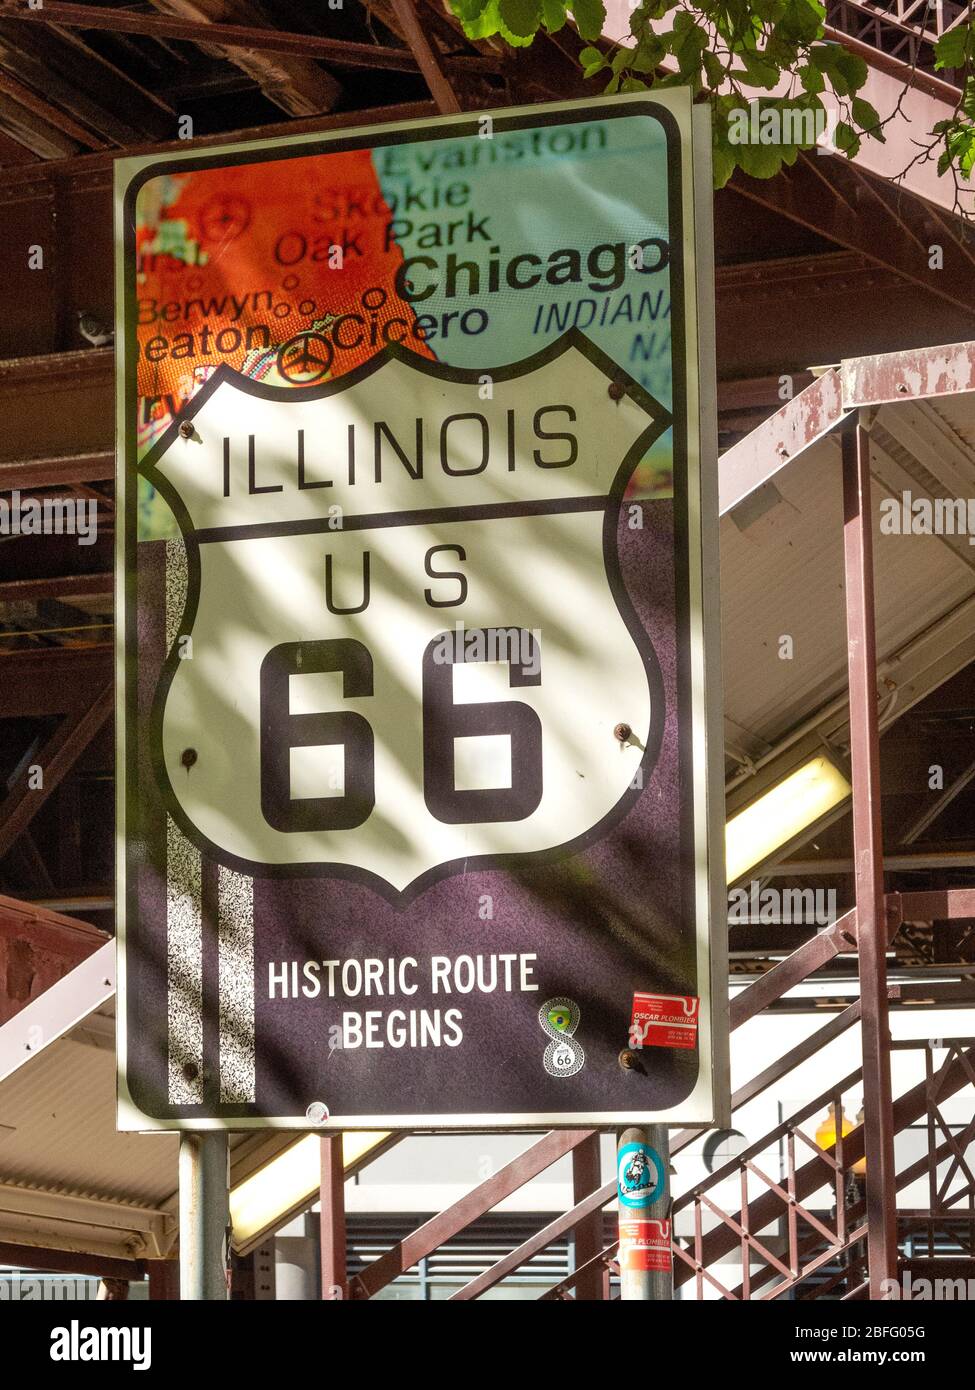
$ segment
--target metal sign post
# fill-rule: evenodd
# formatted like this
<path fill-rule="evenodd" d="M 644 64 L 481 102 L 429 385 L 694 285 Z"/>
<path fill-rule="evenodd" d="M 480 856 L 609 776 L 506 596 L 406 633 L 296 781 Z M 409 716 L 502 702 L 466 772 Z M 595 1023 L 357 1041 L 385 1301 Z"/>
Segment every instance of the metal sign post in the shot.
<path fill-rule="evenodd" d="M 180 1295 L 182 1300 L 225 1300 L 229 1297 L 228 1278 L 229 1255 L 228 1242 L 229 1224 L 229 1146 L 227 1132 L 211 1131 L 206 1133 L 183 1132 L 180 1136 L 179 1155 Z"/>
<path fill-rule="evenodd" d="M 497 1129 L 712 1122 L 726 1106 L 722 740 L 717 672 L 716 519 L 708 114 L 680 91 L 536 107 L 123 160 L 117 166 L 119 422 L 119 902 L 119 1125 L 133 1129 Z M 643 1064 L 620 1062 L 635 1030 Z"/>
<path fill-rule="evenodd" d="M 619 1264 L 622 1301 L 669 1301 L 673 1299 L 669 1134 L 666 1125 L 653 1125 L 646 1128 L 630 1127 L 619 1133 L 617 1151 L 619 1221 Z"/>

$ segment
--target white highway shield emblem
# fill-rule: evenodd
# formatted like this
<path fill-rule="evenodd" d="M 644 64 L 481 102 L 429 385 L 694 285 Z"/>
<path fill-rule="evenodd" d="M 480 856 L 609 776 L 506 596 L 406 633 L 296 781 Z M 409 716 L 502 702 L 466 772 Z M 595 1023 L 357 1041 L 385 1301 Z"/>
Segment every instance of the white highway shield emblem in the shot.
<path fill-rule="evenodd" d="M 521 856 L 562 854 L 597 837 L 638 795 L 663 727 L 653 653 L 618 577 L 617 536 L 626 484 L 651 440 L 669 424 L 668 413 L 577 332 L 535 357 L 492 373 L 450 368 L 395 349 L 334 382 L 302 392 L 263 387 L 221 368 L 193 400 L 182 425 L 143 469 L 173 507 L 186 549 L 186 591 L 170 621 L 171 645 L 154 710 L 154 758 L 170 810 L 189 837 L 218 860 L 255 874 L 337 875 L 361 879 L 393 899 L 474 863 L 515 865 Z M 622 717 L 633 734 L 621 744 L 613 730 Z"/>

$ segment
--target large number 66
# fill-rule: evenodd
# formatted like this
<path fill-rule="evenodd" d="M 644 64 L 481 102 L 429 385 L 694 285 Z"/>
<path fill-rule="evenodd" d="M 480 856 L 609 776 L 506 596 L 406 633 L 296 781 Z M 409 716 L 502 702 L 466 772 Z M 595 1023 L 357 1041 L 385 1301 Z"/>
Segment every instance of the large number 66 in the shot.
<path fill-rule="evenodd" d="M 350 711 L 293 714 L 290 710 L 290 676 L 342 672 L 344 699 L 373 695 L 373 662 L 368 648 L 353 638 L 279 644 L 265 655 L 260 674 L 261 801 L 264 818 L 281 832 L 352 829 L 366 821 L 375 804 L 375 751 L 373 730 L 363 715 Z M 424 652 L 422 674 L 424 799 L 432 816 L 447 824 L 516 821 L 530 816 L 540 803 L 542 792 L 542 727 L 535 710 L 520 701 L 455 703 L 453 697 L 453 660 L 443 661 L 444 633 L 432 639 Z M 454 783 L 454 739 L 501 734 L 510 738 L 511 785 L 503 788 L 456 790 Z M 293 799 L 290 790 L 290 757 L 292 748 L 341 744 L 344 756 L 344 787 L 342 796 Z M 514 687 L 540 684 L 540 663 L 534 637 L 527 631 L 507 629 L 508 637 L 518 636 L 517 651 L 529 653 L 527 662 L 516 656 L 509 660 L 509 684 Z M 459 660 L 486 660 L 460 652 Z"/>

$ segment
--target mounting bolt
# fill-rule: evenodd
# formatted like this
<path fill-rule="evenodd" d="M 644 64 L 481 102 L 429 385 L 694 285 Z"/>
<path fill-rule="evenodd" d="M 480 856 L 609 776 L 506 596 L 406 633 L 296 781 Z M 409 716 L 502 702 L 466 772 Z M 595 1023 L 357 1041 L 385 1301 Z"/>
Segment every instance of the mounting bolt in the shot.
<path fill-rule="evenodd" d="M 608 393 L 611 399 L 618 401 L 622 399 L 625 393 L 625 387 L 623 383 L 618 381 L 613 381 L 609 384 Z"/>
<path fill-rule="evenodd" d="M 194 431 L 194 427 L 192 422 L 188 420 L 184 420 L 179 425 L 179 435 L 184 439 L 189 439 L 193 437 Z"/>
<path fill-rule="evenodd" d="M 191 768 L 197 761 L 198 757 L 197 751 L 193 748 L 187 748 L 182 751 L 180 762 L 187 769 Z"/>
<path fill-rule="evenodd" d="M 623 1049 L 619 1054 L 618 1059 L 620 1067 L 625 1070 L 631 1070 L 636 1069 L 638 1059 L 635 1053 L 629 1049 Z"/>
<path fill-rule="evenodd" d="M 613 732 L 616 739 L 622 744 L 628 743 L 632 736 L 632 729 L 630 725 L 624 722 L 620 722 L 615 727 Z"/>

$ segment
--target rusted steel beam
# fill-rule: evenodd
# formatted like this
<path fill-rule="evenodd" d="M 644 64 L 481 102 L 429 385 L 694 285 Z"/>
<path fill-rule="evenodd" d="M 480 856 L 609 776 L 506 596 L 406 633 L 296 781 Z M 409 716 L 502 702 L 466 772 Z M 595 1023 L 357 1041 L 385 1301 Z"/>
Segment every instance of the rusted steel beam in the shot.
<path fill-rule="evenodd" d="M 413 0 L 391 0 L 393 11 L 421 72 L 441 114 L 455 114 L 461 111 L 461 105 L 447 75 L 445 62 L 436 47 L 429 40 L 421 25 Z"/>
<path fill-rule="evenodd" d="M 346 1177 L 343 1158 L 343 1136 L 341 1132 L 321 1137 L 320 1229 L 321 1273 L 322 1299 L 332 1301 L 345 1298 L 347 1294 L 347 1254 L 344 1188 Z"/>
<path fill-rule="evenodd" d="M 566 1130 L 550 1132 L 446 1210 L 436 1215 L 373 1262 L 351 1282 L 350 1294 L 354 1298 L 370 1298 L 389 1283 L 561 1158 L 565 1156 L 592 1134 L 592 1130 Z"/>
<path fill-rule="evenodd" d="M 892 893 L 887 895 L 888 903 L 896 906 L 901 921 L 917 921 L 928 922 L 975 917 L 975 888 L 956 888 L 937 891 Z"/>
<path fill-rule="evenodd" d="M 880 788 L 880 770 L 869 438 L 862 424 L 845 430 L 842 437 L 846 618 L 848 649 L 855 893 L 857 914 L 867 1167 L 870 1173 L 867 1199 L 869 1280 L 873 1299 L 882 1298 L 884 1281 L 896 1275 L 896 1193 L 893 1137 L 886 957 L 888 938 L 884 888 Z"/>
<path fill-rule="evenodd" d="M 469 1301 L 475 1299 L 534 1258 L 554 1242 L 574 1230 L 579 1223 L 598 1211 L 616 1196 L 617 1188 L 615 1179 L 582 1200 L 572 1209 L 558 1216 L 546 1226 L 451 1296 L 450 1301 Z"/>
<path fill-rule="evenodd" d="M 144 1262 L 56 1249 L 46 1247 L 0 1242 L 0 1263 L 16 1268 L 42 1270 L 70 1274 L 98 1277 L 111 1277 L 139 1281 L 144 1275 Z"/>
<path fill-rule="evenodd" d="M 721 515 L 726 514 L 797 456 L 834 428 L 846 415 L 841 399 L 840 378 L 836 370 L 829 370 L 722 455 L 719 464 L 719 510 Z"/>
<path fill-rule="evenodd" d="M 287 32 L 237 24 L 215 23 L 85 4 L 64 3 L 60 0 L 46 0 L 42 8 L 34 11 L 23 6 L 17 0 L 0 0 L 0 17 L 58 25 L 70 28 L 130 33 L 161 40 L 172 39 L 199 44 L 212 44 L 228 49 L 245 49 L 315 58 L 339 66 L 410 72 L 417 71 L 417 61 L 411 51 L 303 33 Z M 477 70 L 496 71 L 497 63 L 480 55 L 453 60 Z"/>
<path fill-rule="evenodd" d="M 109 595 L 113 592 L 114 576 L 111 571 L 89 574 L 69 575 L 35 579 L 0 581 L 0 603 L 19 602 L 35 602 L 46 599 L 81 596 L 98 596 Z"/>
<path fill-rule="evenodd" d="M 143 1261 L 148 1275 L 149 1297 L 150 1301 L 171 1301 L 179 1299 L 179 1259 L 154 1259 Z"/>
<path fill-rule="evenodd" d="M 975 390 L 975 340 L 960 343 L 853 358 L 841 364 L 840 372 L 844 399 L 850 409 L 905 400 L 963 394 Z"/>
<path fill-rule="evenodd" d="M 62 723 L 33 760 L 43 769 L 43 786 L 31 790 L 24 775 L 20 786 L 11 791 L 0 805 L 0 860 L 4 857 L 13 843 L 31 821 L 113 713 L 114 688 L 110 683 L 99 693 L 91 707 L 83 713 L 66 716 Z"/>
<path fill-rule="evenodd" d="M 838 919 L 832 926 L 807 941 L 789 956 L 779 962 L 730 1002 L 730 1026 L 733 1030 L 762 1011 L 785 993 L 831 960 L 839 953 L 856 949 L 857 919 L 855 910 L 851 910 Z"/>
<path fill-rule="evenodd" d="M 606 1267 L 594 1262 L 602 1249 L 603 1241 L 601 1213 L 596 1212 L 579 1223 L 574 1230 L 574 1260 L 578 1276 L 574 1282 L 577 1298 L 586 1301 L 598 1301 L 606 1298 L 608 1291 L 605 1286 Z M 595 1132 L 572 1151 L 573 1207 L 601 1187 L 600 1136 Z"/>
<path fill-rule="evenodd" d="M 537 1301 L 559 1301 L 572 1291 L 576 1290 L 576 1299 L 584 1299 L 584 1294 L 580 1291 L 589 1282 L 608 1283 L 610 1273 L 619 1270 L 613 1259 L 618 1250 L 619 1241 L 615 1241 L 609 1246 L 594 1255 L 559 1283 L 544 1292 Z"/>

